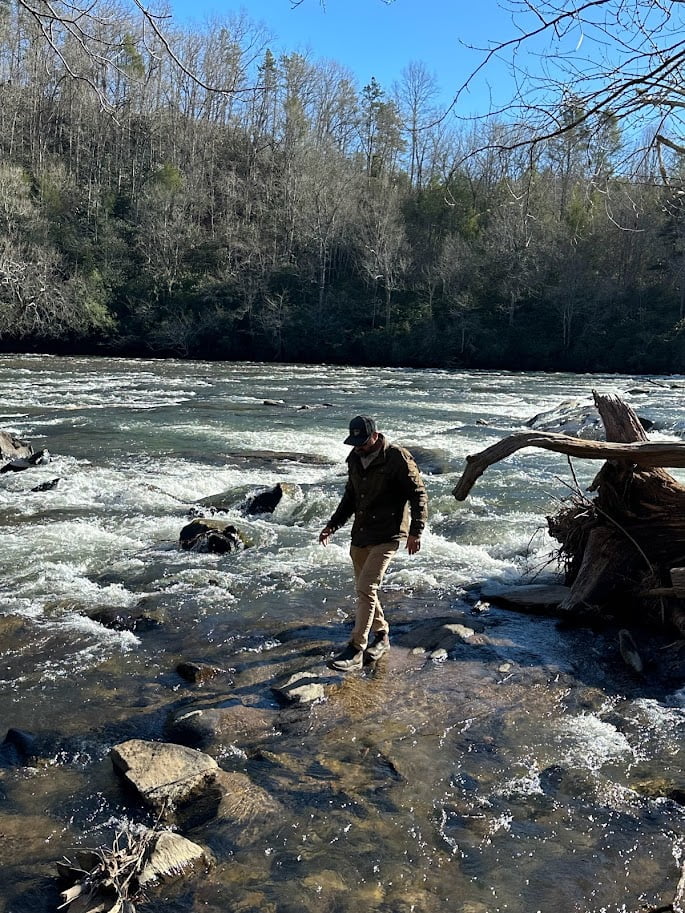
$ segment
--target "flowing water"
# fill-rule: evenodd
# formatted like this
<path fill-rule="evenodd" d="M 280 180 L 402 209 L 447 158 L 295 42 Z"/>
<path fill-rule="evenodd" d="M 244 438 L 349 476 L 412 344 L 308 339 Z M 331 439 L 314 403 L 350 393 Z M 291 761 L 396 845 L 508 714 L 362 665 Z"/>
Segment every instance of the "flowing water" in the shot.
<path fill-rule="evenodd" d="M 544 520 L 573 482 L 566 457 L 527 449 L 490 468 L 464 504 L 450 495 L 466 456 L 523 427 L 528 419 L 569 399 L 589 400 L 591 390 L 620 393 L 656 424 L 653 439 L 679 438 L 683 379 L 354 368 L 8 356 L 0 358 L 3 399 L 0 427 L 50 451 L 52 462 L 0 478 L 0 633 L 0 739 L 10 727 L 34 734 L 42 746 L 41 761 L 0 766 L 0 912 L 55 910 L 54 862 L 78 845 L 97 846 L 119 826 L 146 817 L 117 784 L 108 755 L 111 746 L 130 737 L 161 739 L 168 710 L 192 692 L 175 671 L 180 660 L 200 660 L 233 669 L 245 700 L 272 720 L 253 751 L 228 742 L 217 756 L 223 768 L 243 770 L 272 795 L 281 811 L 253 831 L 217 827 L 191 836 L 210 847 L 217 861 L 209 873 L 148 900 L 153 910 L 341 911 L 500 913 L 630 911 L 667 904 L 675 897 L 683 850 L 683 807 L 668 796 L 685 787 L 682 771 L 683 693 L 653 691 L 621 665 L 614 642 L 586 630 L 560 631 L 553 620 L 486 607 L 478 618 L 481 641 L 441 657 L 395 647 L 374 675 L 351 676 L 334 696 L 303 713 L 281 713 L 269 692 L 269 668 L 282 670 L 305 649 L 324 653 L 345 643 L 353 606 L 347 530 L 340 530 L 326 550 L 316 540 L 343 490 L 346 423 L 358 412 L 373 414 L 389 437 L 415 450 L 426 479 L 431 520 L 419 555 L 398 554 L 385 579 L 389 621 L 411 635 L 412 624 L 456 611 L 469 616 L 483 584 L 491 588 L 554 575 Z M 177 539 L 194 501 L 235 489 L 235 509 L 227 513 L 251 546 L 229 556 L 180 551 Z M 280 482 L 293 484 L 273 514 L 246 516 L 239 505 L 248 493 Z M 119 631 L 97 619 L 143 611 L 149 624 Z M 575 475 L 586 484 L 599 466 L 575 463 Z M 30 490 L 59 477 L 52 491 Z"/>

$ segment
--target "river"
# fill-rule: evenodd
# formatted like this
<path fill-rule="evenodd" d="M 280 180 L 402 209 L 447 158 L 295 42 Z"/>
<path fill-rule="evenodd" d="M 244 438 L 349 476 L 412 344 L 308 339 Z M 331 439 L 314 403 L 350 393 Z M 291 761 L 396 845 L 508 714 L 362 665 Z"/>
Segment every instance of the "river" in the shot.
<path fill-rule="evenodd" d="M 565 456 L 526 450 L 489 469 L 463 504 L 450 495 L 466 456 L 523 427 L 530 418 L 567 400 L 589 401 L 592 389 L 620 394 L 656 423 L 652 439 L 681 439 L 683 378 L 204 363 L 187 361 L 1 356 L 1 428 L 51 452 L 51 463 L 0 478 L 0 617 L 3 645 L 0 667 L 0 741 L 10 727 L 33 734 L 47 747 L 38 763 L 0 765 L 0 913 L 46 913 L 57 905 L 53 863 L 79 846 L 98 846 L 123 824 L 143 818 L 113 778 L 108 751 L 127 737 L 162 739 L 167 710 L 188 691 L 175 669 L 186 658 L 243 671 L 243 690 L 257 706 L 275 714 L 264 668 L 297 658 L 297 642 L 278 635 L 304 627 L 333 649 L 344 644 L 353 607 L 347 530 L 340 530 L 326 550 L 316 541 L 345 484 L 346 424 L 355 413 L 373 414 L 388 437 L 416 450 L 428 488 L 430 520 L 419 555 L 398 554 L 386 577 L 386 604 L 391 624 L 402 625 L 473 609 L 480 588 L 553 579 L 556 570 L 544 519 L 568 493 L 572 477 Z M 245 770 L 277 800 L 282 814 L 254 834 L 206 832 L 216 862 L 208 875 L 149 898 L 147 910 L 377 913 L 620 913 L 672 902 L 684 853 L 684 808 L 664 794 L 685 786 L 682 761 L 685 692 L 660 693 L 629 675 L 611 642 L 587 630 L 561 631 L 553 620 L 486 606 L 479 616 L 488 643 L 434 659 L 395 647 L 375 676 L 353 676 L 337 698 L 278 724 L 252 754 L 228 743 L 217 758 L 224 768 Z M 232 488 L 242 495 L 282 481 L 293 486 L 273 514 L 246 516 L 237 504 L 229 515 L 251 546 L 229 556 L 180 551 L 177 540 L 194 501 Z M 118 631 L 93 617 L 99 612 L 130 614 L 144 607 L 149 624 Z M 575 474 L 584 485 L 599 467 L 575 462 Z M 30 490 L 58 478 L 52 491 Z"/>

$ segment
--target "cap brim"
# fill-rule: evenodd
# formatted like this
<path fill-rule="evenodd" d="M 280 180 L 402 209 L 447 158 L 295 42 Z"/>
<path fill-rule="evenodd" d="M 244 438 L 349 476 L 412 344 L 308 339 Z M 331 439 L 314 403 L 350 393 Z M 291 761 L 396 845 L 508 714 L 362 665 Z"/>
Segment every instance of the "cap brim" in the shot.
<path fill-rule="evenodd" d="M 369 435 L 363 439 L 356 436 L 350 435 L 344 440 L 343 444 L 350 446 L 363 446 L 370 439 L 371 435 Z"/>

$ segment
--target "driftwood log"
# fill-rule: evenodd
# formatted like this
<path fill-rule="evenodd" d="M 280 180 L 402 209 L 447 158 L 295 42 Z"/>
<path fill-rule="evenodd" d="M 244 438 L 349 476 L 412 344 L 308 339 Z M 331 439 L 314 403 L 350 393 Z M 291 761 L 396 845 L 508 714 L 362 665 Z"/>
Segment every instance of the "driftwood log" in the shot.
<path fill-rule="evenodd" d="M 659 621 L 672 625 L 683 635 L 685 630 L 685 488 L 662 467 L 685 467 L 685 443 L 650 443 L 634 410 L 617 396 L 592 394 L 606 430 L 606 442 L 586 441 L 560 434 L 533 432 L 513 435 L 466 459 L 467 465 L 452 494 L 459 500 L 464 500 L 479 477 L 491 465 L 525 447 L 537 447 L 580 458 L 606 460 L 588 490 L 596 495 L 591 500 L 580 492 L 568 500 L 556 515 L 547 518 L 550 534 L 560 543 L 559 556 L 565 567 L 565 583 L 571 590 L 559 608 L 575 615 L 609 614 L 621 621 Z"/>

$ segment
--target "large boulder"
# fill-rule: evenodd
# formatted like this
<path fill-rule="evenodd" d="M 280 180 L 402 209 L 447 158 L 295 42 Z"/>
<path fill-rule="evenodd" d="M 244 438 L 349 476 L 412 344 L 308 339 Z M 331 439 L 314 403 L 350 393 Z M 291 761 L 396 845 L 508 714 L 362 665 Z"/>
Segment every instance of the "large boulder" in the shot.
<path fill-rule="evenodd" d="M 294 483 L 282 482 L 270 488 L 257 489 L 253 486 L 243 486 L 200 499 L 196 503 L 202 507 L 208 508 L 213 511 L 226 512 L 233 510 L 239 510 L 246 515 L 256 515 L 264 513 L 272 513 L 284 497 L 297 498 L 301 493 L 300 487 Z"/>
<path fill-rule="evenodd" d="M 0 458 L 6 460 L 21 459 L 25 459 L 29 457 L 33 454 L 33 449 L 31 445 L 24 441 L 7 432 L 0 431 Z"/>
<path fill-rule="evenodd" d="M 190 818 L 193 823 L 208 820 L 215 816 L 223 795 L 223 790 L 219 783 L 220 768 L 215 760 L 202 752 L 180 745 L 134 739 L 114 746 L 109 753 L 114 767 L 128 785 L 136 791 L 147 805 L 151 806 L 160 816 L 173 816 L 179 821 L 186 821 Z"/>
<path fill-rule="evenodd" d="M 455 471 L 459 466 L 459 461 L 443 449 L 437 449 L 416 445 L 409 445 L 408 449 L 422 472 L 427 475 L 441 475 Z"/>
<path fill-rule="evenodd" d="M 181 827 L 190 828 L 202 825 L 215 819 L 237 825 L 261 824 L 277 815 L 280 810 L 280 804 L 244 773 L 223 771 L 215 760 L 202 752 L 181 745 L 140 740 L 131 740 L 113 747 L 110 754 L 114 766 L 124 779 L 160 817 L 171 818 Z"/>
<path fill-rule="evenodd" d="M 591 401 L 573 400 L 567 400 L 562 402 L 555 408 L 538 413 L 524 424 L 536 430 L 563 434 L 587 440 L 605 440 L 605 434 L 604 425 L 596 407 Z M 655 425 L 650 419 L 643 417 L 638 417 L 641 424 L 646 432 Z"/>
<path fill-rule="evenodd" d="M 507 587 L 483 588 L 481 595 L 485 599 L 496 604 L 533 613 L 537 610 L 543 613 L 553 609 L 558 609 L 569 597 L 571 591 L 569 587 L 558 584 L 531 584 Z"/>
<path fill-rule="evenodd" d="M 20 457 L 11 459 L 0 468 L 0 473 L 15 472 L 19 472 L 38 465 L 47 465 L 51 460 L 50 452 L 46 450 L 42 450 L 24 457 Z"/>
<path fill-rule="evenodd" d="M 244 547 L 244 542 L 239 532 L 234 525 L 226 521 L 207 518 L 197 518 L 182 528 L 179 537 L 179 543 L 182 549 L 223 554 L 239 550 Z"/>
<path fill-rule="evenodd" d="M 90 609 L 86 613 L 89 618 L 106 628 L 119 631 L 141 632 L 158 628 L 165 620 L 165 610 L 159 606 L 147 608 L 144 603 L 140 603 L 132 608 L 123 608 L 119 606 L 100 606 L 94 609 Z"/>

